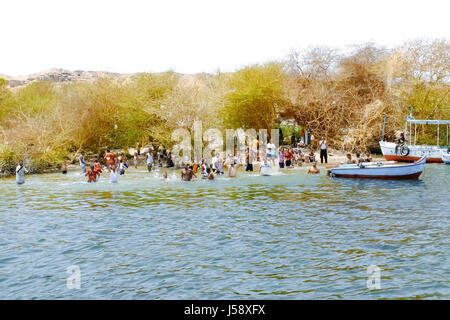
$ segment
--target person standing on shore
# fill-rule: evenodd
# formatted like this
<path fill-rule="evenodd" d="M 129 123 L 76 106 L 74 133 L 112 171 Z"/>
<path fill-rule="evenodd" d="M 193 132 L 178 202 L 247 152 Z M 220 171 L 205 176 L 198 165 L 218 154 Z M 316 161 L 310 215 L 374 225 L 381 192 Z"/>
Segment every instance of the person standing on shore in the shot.
<path fill-rule="evenodd" d="M 289 147 L 285 153 L 284 155 L 285 157 L 285 164 L 287 168 L 291 168 L 293 167 L 292 162 L 293 156 L 294 158 L 292 151 L 292 147 Z"/>
<path fill-rule="evenodd" d="M 86 174 L 86 166 L 84 152 L 81 152 L 81 154 L 79 160 L 80 165 L 82 173 Z"/>
<path fill-rule="evenodd" d="M 245 171 L 253 171 L 253 164 L 251 160 L 251 153 L 250 148 L 248 148 L 246 154 L 246 167 Z"/>
<path fill-rule="evenodd" d="M 326 137 L 322 137 L 320 142 L 319 143 L 320 149 L 320 153 L 321 165 L 323 162 L 324 159 L 326 164 L 327 162 L 327 142 L 325 138 Z"/>
<path fill-rule="evenodd" d="M 250 160 L 253 165 L 253 162 L 258 160 L 258 154 L 259 142 L 256 138 L 252 141 L 251 152 L 252 152 L 251 155 Z"/>
<path fill-rule="evenodd" d="M 291 137 L 291 147 L 296 147 L 296 139 L 295 132 L 294 132 Z"/>
<path fill-rule="evenodd" d="M 25 182 L 24 174 L 29 172 L 28 171 L 24 166 L 23 164 L 23 160 L 20 160 L 18 165 L 16 168 L 16 180 L 17 184 L 24 184 Z"/>
<path fill-rule="evenodd" d="M 133 157 L 134 166 L 136 170 L 138 167 L 138 153 L 136 150 Z"/>
<path fill-rule="evenodd" d="M 285 158 L 284 147 L 280 147 L 279 149 L 279 153 L 278 157 L 279 167 L 280 169 L 284 168 L 285 164 Z"/>
<path fill-rule="evenodd" d="M 313 151 L 311 150 L 309 154 L 307 160 L 308 158 L 309 163 L 317 162 L 315 160 L 315 155 Z"/>

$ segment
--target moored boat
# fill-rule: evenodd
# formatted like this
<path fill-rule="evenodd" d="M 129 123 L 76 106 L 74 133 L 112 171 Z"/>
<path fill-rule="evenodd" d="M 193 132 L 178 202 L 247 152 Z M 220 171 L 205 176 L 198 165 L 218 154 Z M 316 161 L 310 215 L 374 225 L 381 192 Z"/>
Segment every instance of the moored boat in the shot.
<path fill-rule="evenodd" d="M 393 142 L 380 141 L 379 144 L 381 148 L 382 153 L 384 157 L 387 161 L 412 162 L 419 160 L 423 156 L 427 156 L 427 162 L 432 163 L 443 163 L 442 152 L 447 148 L 440 148 L 436 146 L 420 145 L 411 145 L 397 146 L 397 144 Z"/>
<path fill-rule="evenodd" d="M 424 156 L 417 161 L 411 164 L 384 164 L 380 162 L 373 164 L 364 164 L 366 163 L 340 165 L 339 167 L 330 169 L 331 173 L 331 176 L 335 177 L 350 178 L 360 178 L 383 179 L 395 179 L 402 180 L 413 179 L 418 179 L 424 170 L 427 158 Z"/>
<path fill-rule="evenodd" d="M 442 156 L 441 154 L 442 159 L 445 164 L 450 164 L 450 149 L 448 149 L 447 152 L 446 152 L 442 150 L 441 149 Z"/>
<path fill-rule="evenodd" d="M 427 158 L 427 162 L 431 162 L 442 163 L 443 161 L 442 155 L 447 151 L 448 147 L 441 147 L 440 144 L 439 130 L 440 126 L 445 125 L 447 129 L 447 145 L 449 145 L 449 130 L 450 120 L 417 120 L 412 115 L 412 107 L 409 108 L 411 112 L 406 119 L 404 134 L 404 139 L 402 143 L 388 142 L 384 141 L 384 123 L 383 126 L 383 138 L 379 143 L 382 153 L 386 160 L 390 161 L 411 162 L 417 161 L 424 156 Z M 437 131 L 437 141 L 436 145 L 417 145 L 417 131 L 418 125 L 436 125 Z"/>

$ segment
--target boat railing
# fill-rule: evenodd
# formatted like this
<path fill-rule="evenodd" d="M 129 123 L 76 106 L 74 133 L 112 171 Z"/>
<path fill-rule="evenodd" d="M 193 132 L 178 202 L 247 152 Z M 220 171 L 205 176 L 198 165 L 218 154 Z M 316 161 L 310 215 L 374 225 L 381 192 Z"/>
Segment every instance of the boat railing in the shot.
<path fill-rule="evenodd" d="M 450 120 L 432 120 L 434 119 L 427 120 L 415 119 L 412 115 L 412 107 L 410 107 L 411 113 L 407 117 L 405 124 L 405 135 L 408 134 L 408 124 L 409 126 L 409 133 L 408 137 L 410 146 L 416 146 L 417 136 L 417 124 L 430 125 L 437 125 L 437 140 L 436 147 L 439 148 L 440 146 L 440 125 L 445 125 L 447 130 L 447 139 L 446 137 L 447 146 L 449 146 L 449 132 Z M 414 134 L 414 138 L 412 138 L 413 136 Z M 414 133 L 413 131 L 414 128 Z"/>

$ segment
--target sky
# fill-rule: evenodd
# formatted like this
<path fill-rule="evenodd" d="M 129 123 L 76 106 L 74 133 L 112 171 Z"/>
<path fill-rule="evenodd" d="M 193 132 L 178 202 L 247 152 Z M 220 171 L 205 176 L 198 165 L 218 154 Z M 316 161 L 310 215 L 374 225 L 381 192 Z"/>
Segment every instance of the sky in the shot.
<path fill-rule="evenodd" d="M 322 45 L 341 47 L 371 41 L 384 46 L 392 47 L 414 38 L 450 38 L 450 1 L 434 0 L 375 0 L 303 1 L 273 0 L 239 0 L 192 0 L 178 1 L 172 0 L 148 1 L 128 0 L 121 1 L 111 0 L 0 0 L 0 74 L 15 76 L 30 74 L 53 68 L 75 70 L 119 72 L 123 73 L 173 71 L 187 73 L 233 71 L 244 66 L 283 58 L 294 48 Z"/>

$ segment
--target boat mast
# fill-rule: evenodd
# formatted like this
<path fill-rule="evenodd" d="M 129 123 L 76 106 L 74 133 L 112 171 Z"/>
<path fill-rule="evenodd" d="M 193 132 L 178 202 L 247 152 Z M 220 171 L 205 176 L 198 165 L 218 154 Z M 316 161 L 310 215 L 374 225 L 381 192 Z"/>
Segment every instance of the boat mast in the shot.
<path fill-rule="evenodd" d="M 411 120 L 415 119 L 414 118 L 412 114 L 413 110 L 413 107 L 411 106 L 409 106 L 410 112 L 409 117 L 408 115 L 406 120 L 405 127 L 405 136 L 406 134 L 408 123 L 409 122 L 409 134 L 407 141 L 409 140 L 409 144 L 411 145 L 412 144 L 411 137 L 411 129 L 412 123 L 408 121 Z M 406 137 L 405 138 L 406 140 Z"/>
<path fill-rule="evenodd" d="M 439 148 L 439 141 L 440 143 L 439 138 L 439 120 L 437 123 L 437 145 Z"/>

